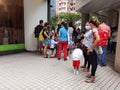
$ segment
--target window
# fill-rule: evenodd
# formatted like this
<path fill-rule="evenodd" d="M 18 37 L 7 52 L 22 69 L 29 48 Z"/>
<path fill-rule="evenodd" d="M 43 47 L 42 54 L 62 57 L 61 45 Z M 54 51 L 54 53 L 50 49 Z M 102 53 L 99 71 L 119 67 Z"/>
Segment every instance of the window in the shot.
<path fill-rule="evenodd" d="M 64 2 L 64 5 L 66 5 L 66 2 Z"/>
<path fill-rule="evenodd" d="M 61 6 L 61 3 L 59 3 L 59 6 Z"/>
<path fill-rule="evenodd" d="M 58 9 L 61 10 L 61 8 Z"/>
<path fill-rule="evenodd" d="M 1 2 L 5 2 L 4 3 L 0 3 L 0 45 L 13 44 L 24 43 L 24 22 L 23 7 L 23 0 L 19 0 L 22 2 L 18 3 L 17 0 L 14 0 L 14 1 L 14 3 L 11 3 L 13 0 L 0 0 Z"/>

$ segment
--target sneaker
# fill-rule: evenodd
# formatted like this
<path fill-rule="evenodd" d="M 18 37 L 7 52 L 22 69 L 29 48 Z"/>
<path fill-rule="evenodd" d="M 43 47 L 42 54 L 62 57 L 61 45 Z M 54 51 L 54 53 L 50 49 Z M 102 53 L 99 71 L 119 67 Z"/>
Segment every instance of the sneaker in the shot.
<path fill-rule="evenodd" d="M 51 55 L 50 58 L 55 58 L 55 56 L 53 55 Z"/>
<path fill-rule="evenodd" d="M 57 59 L 60 60 L 60 58 Z"/>
<path fill-rule="evenodd" d="M 75 76 L 76 72 L 76 69 L 74 69 L 73 73 Z"/>
<path fill-rule="evenodd" d="M 67 56 L 68 61 L 69 60 L 69 56 Z"/>
<path fill-rule="evenodd" d="M 78 69 L 76 72 L 76 75 L 80 74 L 79 73 Z"/>
<path fill-rule="evenodd" d="M 105 64 L 100 64 L 101 67 L 105 67 L 107 65 Z"/>

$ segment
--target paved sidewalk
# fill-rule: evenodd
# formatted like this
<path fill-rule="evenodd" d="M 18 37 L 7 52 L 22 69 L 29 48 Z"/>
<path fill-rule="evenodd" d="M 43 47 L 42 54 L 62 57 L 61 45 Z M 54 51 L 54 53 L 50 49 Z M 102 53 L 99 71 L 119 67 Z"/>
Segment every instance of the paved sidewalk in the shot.
<path fill-rule="evenodd" d="M 54 59 L 48 58 L 49 59 L 44 58 L 41 56 L 34 53 L 20 53 L 22 54 L 18 54 L 10 55 L 0 56 L 0 90 L 120 90 L 120 74 L 114 71 L 110 64 L 105 67 L 100 67 L 99 65 L 97 71 L 96 75 L 96 79 L 95 83 L 85 83 L 84 80 L 86 80 L 86 75 L 89 73 L 82 72 L 82 69 L 80 69 L 80 74 L 78 75 L 73 75 L 73 68 L 71 62 L 71 60 L 64 61 L 62 60 L 58 61 L 55 57 Z"/>

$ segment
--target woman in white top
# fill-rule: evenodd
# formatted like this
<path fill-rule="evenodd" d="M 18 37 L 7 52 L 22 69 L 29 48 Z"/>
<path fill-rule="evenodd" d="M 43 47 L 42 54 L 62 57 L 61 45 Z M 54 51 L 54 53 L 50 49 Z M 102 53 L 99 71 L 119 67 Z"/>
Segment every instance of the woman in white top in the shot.
<path fill-rule="evenodd" d="M 71 55 L 72 49 L 73 44 L 72 41 L 73 29 L 74 31 L 73 26 L 72 24 L 74 23 L 70 22 L 69 24 L 68 31 L 68 56 L 69 54 L 69 50 Z"/>
<path fill-rule="evenodd" d="M 90 56 L 87 54 L 87 49 L 92 44 L 92 41 L 93 41 L 92 30 L 91 30 L 91 27 L 89 22 L 86 22 L 86 24 L 85 24 L 85 29 L 86 29 L 86 31 L 84 35 L 84 39 L 83 39 L 82 44 L 85 46 L 85 48 L 83 52 L 84 53 L 85 61 L 84 61 L 84 65 L 81 68 L 85 68 L 85 69 L 83 69 L 83 71 L 88 72 L 90 67 L 90 63 L 88 63 L 88 57 Z M 86 67 L 86 65 L 88 66 Z M 88 65 L 87 65 L 88 64 Z"/>
<path fill-rule="evenodd" d="M 110 52 L 115 54 L 117 41 L 117 28 L 115 27 L 113 28 L 112 29 L 112 33 L 111 38 L 110 42 L 111 40 L 111 48 Z"/>

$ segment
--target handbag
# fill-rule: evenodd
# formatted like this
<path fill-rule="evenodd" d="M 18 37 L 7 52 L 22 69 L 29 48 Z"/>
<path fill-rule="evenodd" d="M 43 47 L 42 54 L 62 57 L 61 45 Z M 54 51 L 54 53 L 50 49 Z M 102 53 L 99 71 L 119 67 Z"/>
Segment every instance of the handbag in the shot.
<path fill-rule="evenodd" d="M 100 46 L 95 46 L 94 49 L 95 50 L 97 54 L 102 54 L 103 52 L 102 47 Z"/>

